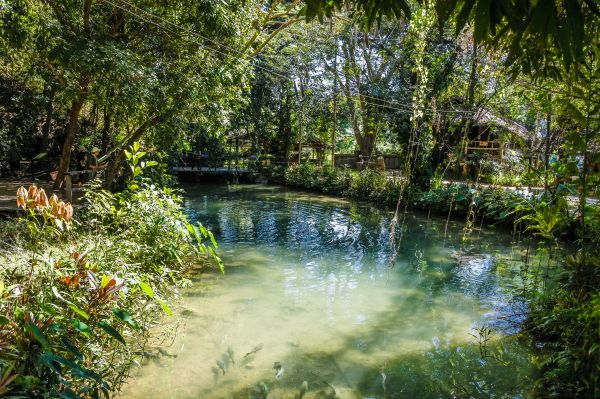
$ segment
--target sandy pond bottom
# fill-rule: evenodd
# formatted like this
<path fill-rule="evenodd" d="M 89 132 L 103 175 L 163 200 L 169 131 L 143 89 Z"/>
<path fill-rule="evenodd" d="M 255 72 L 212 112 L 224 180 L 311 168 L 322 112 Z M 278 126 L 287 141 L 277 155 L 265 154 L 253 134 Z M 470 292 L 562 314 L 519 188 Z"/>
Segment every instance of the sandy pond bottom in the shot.
<path fill-rule="evenodd" d="M 389 228 L 392 215 L 368 206 L 274 186 L 187 187 L 186 206 L 190 215 L 215 231 L 227 272 L 224 276 L 211 272 L 197 277 L 192 288 L 187 290 L 178 313 L 183 322 L 174 344 L 163 349 L 172 356 L 163 356 L 140 367 L 122 393 L 120 398 L 264 398 L 265 387 L 269 398 L 298 398 L 304 381 L 308 388 L 303 398 L 450 398 L 455 397 L 510 398 L 525 397 L 531 385 L 532 374 L 527 347 L 513 336 L 528 304 L 520 299 L 520 271 L 524 249 L 512 243 L 511 235 L 493 230 L 474 231 L 466 242 L 462 240 L 463 223 L 436 219 L 409 213 L 403 229 L 397 228 L 398 255 L 393 257 Z M 494 330 L 483 347 L 475 329 L 485 326 Z M 278 378 L 273 366 L 278 361 L 283 369 Z"/>

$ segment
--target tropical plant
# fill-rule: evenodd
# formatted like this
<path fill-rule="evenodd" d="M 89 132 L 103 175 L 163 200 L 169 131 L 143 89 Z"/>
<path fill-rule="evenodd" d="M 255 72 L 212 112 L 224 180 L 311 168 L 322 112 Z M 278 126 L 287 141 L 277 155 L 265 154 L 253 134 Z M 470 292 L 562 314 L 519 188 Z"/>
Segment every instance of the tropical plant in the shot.
<path fill-rule="evenodd" d="M 201 225 L 191 225 L 182 213 L 180 198 L 171 190 L 157 187 L 143 177 L 144 168 L 150 167 L 153 163 L 143 161 L 144 154 L 136 143 L 129 153 L 133 175 L 126 191 L 114 195 L 97 187 L 88 191 L 86 208 L 73 214 L 70 206 L 53 198 L 47 200 L 43 191 L 19 189 L 19 205 L 28 209 L 26 216 L 14 222 L 16 229 L 25 230 L 21 241 L 15 241 L 11 252 L 0 255 L 3 267 L 0 271 L 0 378 L 0 392 L 12 395 L 81 398 L 111 397 L 124 381 L 130 368 L 139 357 L 151 350 L 148 346 L 161 313 L 174 317 L 170 304 L 178 297 L 177 288 L 190 283 L 185 274 L 191 269 L 206 264 L 210 257 L 223 270 L 216 252 L 217 244 L 212 234 Z"/>

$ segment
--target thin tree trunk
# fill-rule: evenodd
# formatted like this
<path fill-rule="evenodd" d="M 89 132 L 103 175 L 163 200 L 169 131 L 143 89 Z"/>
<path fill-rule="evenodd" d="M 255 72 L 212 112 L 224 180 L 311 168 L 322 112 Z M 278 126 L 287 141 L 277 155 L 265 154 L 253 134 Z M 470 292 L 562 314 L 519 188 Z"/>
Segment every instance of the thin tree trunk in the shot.
<path fill-rule="evenodd" d="M 547 114 L 546 121 L 546 136 L 545 140 L 544 161 L 544 191 L 545 195 L 548 195 L 549 189 L 549 180 L 548 182 L 549 174 L 549 161 L 551 146 L 551 111 L 549 110 Z M 551 104 L 551 96 L 552 95 L 548 94 L 548 100 Z"/>
<path fill-rule="evenodd" d="M 49 84 L 48 83 L 44 91 L 48 95 L 48 100 L 46 106 L 46 117 L 42 129 L 42 141 L 40 151 L 47 151 L 49 144 L 49 138 L 52 121 L 53 109 L 53 103 L 56 91 L 53 85 Z"/>
<path fill-rule="evenodd" d="M 120 151 L 118 151 L 116 156 L 109 169 L 105 183 L 105 187 L 110 188 L 112 187 L 114 182 L 118 176 L 125 158 L 125 154 L 124 150 L 132 146 L 135 142 L 139 141 L 145 132 L 150 128 L 165 118 L 169 113 L 158 115 L 146 121 L 135 130 L 123 143 Z"/>
<path fill-rule="evenodd" d="M 337 83 L 338 85 L 337 78 L 337 48 L 336 46 L 336 50 L 334 62 L 334 68 L 336 71 L 334 74 L 334 82 L 333 105 L 333 118 L 332 141 L 332 147 L 331 151 L 332 163 L 332 167 L 335 168 L 335 151 L 336 143 L 337 121 Z M 337 42 L 336 45 L 337 46 Z"/>
<path fill-rule="evenodd" d="M 84 30 L 88 38 L 91 34 L 90 27 L 90 21 L 92 5 L 92 0 L 85 0 L 84 5 L 84 16 L 83 20 L 84 24 Z"/>
<path fill-rule="evenodd" d="M 60 188 L 63 179 L 69 168 L 70 159 L 78 125 L 79 116 L 88 93 L 83 89 L 81 89 L 77 97 L 73 102 L 69 114 L 69 120 L 66 131 L 66 135 L 62 150 L 57 177 L 54 186 L 54 190 Z"/>
<path fill-rule="evenodd" d="M 63 178 L 68 170 L 73 146 L 77 130 L 80 113 L 87 97 L 87 92 L 88 80 L 82 77 L 79 81 L 79 91 L 77 97 L 73 102 L 69 114 L 69 120 L 66 131 L 66 135 L 62 150 L 57 177 L 53 189 L 57 189 L 61 186 Z M 85 35 L 88 40 L 91 39 L 91 24 L 92 0 L 85 0 L 83 6 L 84 15 L 83 16 L 83 22 Z"/>
<path fill-rule="evenodd" d="M 463 122 L 464 131 L 463 140 L 464 140 L 463 145 L 465 154 L 467 150 L 469 137 L 469 133 L 473 125 L 474 119 L 473 110 L 474 112 L 475 96 L 475 89 L 477 81 L 478 53 L 478 49 L 477 44 L 473 38 L 472 51 L 472 60 L 467 91 L 466 108 L 471 113 L 464 117 Z"/>
<path fill-rule="evenodd" d="M 108 110 L 108 107 L 105 107 L 103 118 L 103 122 L 101 138 L 102 153 L 106 153 L 108 149 L 110 136 L 109 136 L 111 121 L 111 114 Z"/>

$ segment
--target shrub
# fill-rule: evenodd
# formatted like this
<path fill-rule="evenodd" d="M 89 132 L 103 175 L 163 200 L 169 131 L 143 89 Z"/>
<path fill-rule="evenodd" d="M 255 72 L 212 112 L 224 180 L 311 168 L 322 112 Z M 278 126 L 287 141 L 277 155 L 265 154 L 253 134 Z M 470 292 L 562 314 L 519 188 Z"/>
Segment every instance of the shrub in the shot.
<path fill-rule="evenodd" d="M 88 192 L 88 206 L 70 219 L 68 229 L 65 220 L 54 216 L 51 204 L 30 207 L 27 215 L 10 223 L 19 234 L 12 238 L 11 249 L 0 254 L 0 393 L 23 397 L 109 397 L 124 381 L 131 366 L 147 349 L 152 329 L 158 322 L 160 314 L 173 315 L 167 303 L 177 298 L 177 288 L 187 284 L 186 274 L 194 264 L 203 264 L 210 256 L 220 264 L 212 234 L 202 227 L 189 224 L 182 213 L 181 200 L 172 190 L 158 188 L 142 178 L 141 156 L 137 148 L 130 155 L 133 173 L 128 189 L 121 193 L 111 194 L 96 187 Z M 211 241 L 207 246 L 204 239 Z"/>

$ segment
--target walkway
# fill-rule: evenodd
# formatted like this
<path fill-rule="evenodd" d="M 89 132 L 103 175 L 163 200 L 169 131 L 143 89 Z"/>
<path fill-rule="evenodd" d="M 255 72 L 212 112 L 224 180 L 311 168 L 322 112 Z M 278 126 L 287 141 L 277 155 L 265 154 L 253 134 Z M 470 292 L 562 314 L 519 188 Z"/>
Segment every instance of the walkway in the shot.
<path fill-rule="evenodd" d="M 241 168 L 231 167 L 233 168 L 225 167 L 195 167 L 197 168 L 191 167 L 173 167 L 170 169 L 174 172 L 181 172 L 215 174 L 238 174 L 251 172 L 256 170 L 254 169 L 245 168 Z"/>
<path fill-rule="evenodd" d="M 49 197 L 55 192 L 62 200 L 64 196 L 61 191 L 53 191 L 53 183 L 47 183 L 33 182 L 30 180 L 25 179 L 17 180 L 0 179 L 0 214 L 12 214 L 17 213 L 19 209 L 16 204 L 16 192 L 19 187 L 23 186 L 27 189 L 30 185 L 34 184 L 44 189 Z M 77 197 L 81 197 L 83 190 L 81 189 L 74 189 L 74 193 L 76 190 L 78 193 Z"/>
<path fill-rule="evenodd" d="M 477 187 L 488 189 L 500 189 L 509 192 L 513 192 L 524 196 L 531 195 L 536 195 L 541 193 L 544 189 L 543 187 L 526 187 L 506 186 L 502 186 L 484 183 L 480 183 L 476 184 L 475 182 L 467 181 L 459 181 L 445 180 L 441 183 L 446 186 L 456 184 L 464 184 L 470 187 L 479 186 Z M 574 204 L 579 204 L 579 197 L 575 195 L 568 195 L 566 198 L 569 203 Z M 587 197 L 587 205 L 599 205 L 599 199 L 595 197 Z"/>

